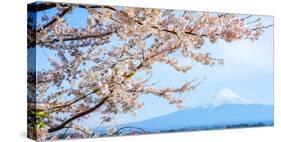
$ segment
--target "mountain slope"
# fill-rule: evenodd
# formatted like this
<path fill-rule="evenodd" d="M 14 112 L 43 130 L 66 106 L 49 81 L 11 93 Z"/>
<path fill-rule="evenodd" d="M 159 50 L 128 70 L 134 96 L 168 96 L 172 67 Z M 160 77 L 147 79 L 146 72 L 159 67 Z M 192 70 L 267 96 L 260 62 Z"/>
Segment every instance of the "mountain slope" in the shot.
<path fill-rule="evenodd" d="M 209 109 L 202 108 L 188 109 L 176 112 L 166 115 L 138 122 L 122 125 L 118 127 L 131 126 L 142 128 L 148 131 L 157 131 L 164 130 L 177 129 L 193 127 L 208 127 L 220 125 L 229 125 L 246 123 L 273 122 L 273 107 L 269 105 L 248 105 L 230 104 L 226 104 L 213 108 L 207 108 Z"/>

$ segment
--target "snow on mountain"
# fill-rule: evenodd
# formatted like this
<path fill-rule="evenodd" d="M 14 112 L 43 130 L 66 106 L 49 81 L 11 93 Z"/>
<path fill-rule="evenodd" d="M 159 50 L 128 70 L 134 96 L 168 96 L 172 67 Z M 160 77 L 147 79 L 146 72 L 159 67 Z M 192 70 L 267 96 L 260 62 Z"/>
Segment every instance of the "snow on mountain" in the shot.
<path fill-rule="evenodd" d="M 228 89 L 224 88 L 219 91 L 218 92 L 208 96 L 205 100 L 204 98 L 201 103 L 199 103 L 197 107 L 210 108 L 218 107 L 218 106 L 226 104 L 252 104 L 254 103 L 241 97 L 232 91 Z"/>

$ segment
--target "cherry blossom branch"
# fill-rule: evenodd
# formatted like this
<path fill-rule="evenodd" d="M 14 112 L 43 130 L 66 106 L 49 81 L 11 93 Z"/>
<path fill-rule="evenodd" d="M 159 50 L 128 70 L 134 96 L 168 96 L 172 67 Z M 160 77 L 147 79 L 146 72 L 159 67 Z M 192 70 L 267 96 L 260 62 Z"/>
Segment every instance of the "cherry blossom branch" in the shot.
<path fill-rule="evenodd" d="M 67 13 L 72 9 L 72 7 L 68 7 L 66 8 L 60 13 L 49 22 L 47 23 L 37 30 L 38 33 L 52 25 L 56 22 Z"/>
<path fill-rule="evenodd" d="M 33 5 L 29 5 L 28 10 L 31 12 L 38 12 L 48 10 L 52 8 L 54 8 L 58 6 L 58 5 L 62 7 L 67 7 L 68 5 L 69 4 L 64 4 L 48 3 L 49 2 L 45 3 L 37 4 Z M 92 5 L 85 5 L 77 4 L 73 4 L 73 5 L 78 7 L 81 8 L 104 8 L 114 10 L 116 9 L 110 6 L 106 6 Z"/>
<path fill-rule="evenodd" d="M 82 97 L 77 98 L 72 101 L 68 102 L 64 105 L 57 106 L 49 108 L 48 110 L 60 109 L 61 108 L 68 107 L 77 102 L 85 98 L 94 93 L 98 91 L 98 89 L 95 90 L 85 95 L 80 96 Z"/>
<path fill-rule="evenodd" d="M 82 8 L 90 9 L 95 8 L 105 8 L 114 11 L 116 11 L 118 10 L 110 6 L 101 6 L 95 5 L 93 6 L 77 5 L 77 7 Z M 160 29 L 159 27 L 155 26 L 151 26 L 151 28 L 161 31 L 170 33 L 176 35 L 181 41 L 181 39 L 176 31 L 174 31 L 166 29 Z M 69 38 L 63 39 L 63 41 L 74 40 L 78 40 L 90 38 L 94 38 L 97 36 L 95 35 L 91 35 L 82 37 L 74 38 Z M 45 4 L 40 4 L 38 9 L 40 9 L 45 10 L 45 9 L 54 7 L 56 5 L 47 3 Z M 199 34 L 193 33 L 193 31 L 197 26 L 199 24 L 195 24 L 197 25 L 193 27 L 191 31 L 184 32 L 185 34 L 194 35 L 194 36 Z M 48 26 L 55 22 L 57 19 L 58 18 L 54 18 L 52 21 L 44 26 L 43 27 L 43 28 Z M 133 21 L 140 25 L 143 25 L 143 23 L 135 19 L 133 19 Z M 53 39 L 55 40 L 48 41 L 46 42 L 51 42 L 51 43 L 60 41 L 57 39 Z M 124 16 L 127 16 L 127 13 L 123 11 L 119 10 L 118 11 L 119 12 L 120 12 L 124 14 Z M 222 14 L 217 16 L 219 17 L 218 18 L 222 17 L 228 14 Z M 244 20 L 249 18 L 252 16 L 248 16 L 246 17 L 239 20 Z M 198 35 L 204 37 L 209 35 L 203 34 Z M 60 16 L 65 14 L 63 11 L 59 16 L 60 18 Z M 264 26 L 261 28 L 267 28 L 271 26 L 269 26 Z M 67 6 L 66 4 L 62 4 L 59 6 Z M 251 30 L 255 30 L 260 28 L 255 28 Z M 214 34 L 217 36 L 219 36 L 219 34 Z M 120 23 L 121 22 L 117 20 L 117 22 L 118 22 Z M 33 9 L 34 11 L 34 8 L 30 8 Z M 115 20 L 116 22 L 116 19 Z"/>
<path fill-rule="evenodd" d="M 245 17 L 240 19 L 241 20 L 243 21 L 252 17 L 252 15 L 249 15 Z"/>
<path fill-rule="evenodd" d="M 95 34 L 80 36 L 75 37 L 63 38 L 62 40 L 56 39 L 41 41 L 38 42 L 39 44 L 52 43 L 63 41 L 71 41 L 80 40 L 92 38 L 100 38 L 108 36 L 114 33 L 115 32 L 110 31 L 110 32 L 101 33 L 99 34 Z"/>
<path fill-rule="evenodd" d="M 104 36 L 103 34 L 99 36 L 97 35 L 91 35 L 78 37 L 66 38 L 62 39 L 62 41 L 67 41 L 80 40 L 90 38 L 95 38 Z M 150 26 L 150 28 L 156 29 L 156 30 L 165 32 L 173 34 L 179 38 L 182 42 L 182 40 L 176 31 L 165 29 L 160 29 L 159 27 L 155 26 Z M 115 11 L 116 11 L 118 10 L 114 8 L 109 6 L 78 6 L 81 8 L 88 8 L 86 9 L 93 8 L 106 8 Z M 198 23 L 197 25 L 193 27 L 191 31 L 185 31 L 184 33 L 189 35 L 193 35 L 195 36 L 199 34 L 193 33 L 193 30 L 197 27 Z M 55 39 L 51 40 L 44 41 L 44 42 L 49 43 L 59 42 L 61 40 Z M 133 21 L 140 25 L 144 25 L 143 23 L 135 19 L 133 19 Z M 44 26 L 45 27 L 55 22 L 57 18 L 54 18 L 52 21 Z M 125 12 L 120 10 L 117 11 L 122 13 L 123 13 L 124 17 L 125 16 L 129 15 Z M 219 18 L 226 15 L 224 14 L 220 15 L 217 17 Z M 198 36 L 208 36 L 205 34 L 201 34 Z M 121 22 L 113 18 L 111 18 L 119 23 Z M 215 36 L 219 36 L 219 34 L 215 34 Z M 101 14 L 101 12 L 98 13 Z M 110 34 L 111 33 L 107 34 L 110 35 Z M 105 37 L 107 35 L 106 33 Z"/>
<path fill-rule="evenodd" d="M 262 29 L 266 29 L 271 27 L 275 24 L 269 24 L 271 25 L 267 25 L 259 27 L 257 27 L 250 30 L 253 30 Z"/>
<path fill-rule="evenodd" d="M 102 98 L 100 102 L 93 107 L 89 109 L 86 111 L 80 113 L 72 117 L 71 117 L 59 125 L 55 127 L 51 128 L 48 129 L 49 134 L 50 133 L 63 129 L 66 125 L 79 118 L 92 112 L 93 112 L 102 106 L 109 98 L 107 95 L 105 98 L 104 96 L 103 100 Z"/>
<path fill-rule="evenodd" d="M 33 12 L 37 12 L 44 11 L 49 9 L 54 8 L 58 5 L 54 3 L 42 3 L 40 4 L 28 5 L 28 11 Z"/>

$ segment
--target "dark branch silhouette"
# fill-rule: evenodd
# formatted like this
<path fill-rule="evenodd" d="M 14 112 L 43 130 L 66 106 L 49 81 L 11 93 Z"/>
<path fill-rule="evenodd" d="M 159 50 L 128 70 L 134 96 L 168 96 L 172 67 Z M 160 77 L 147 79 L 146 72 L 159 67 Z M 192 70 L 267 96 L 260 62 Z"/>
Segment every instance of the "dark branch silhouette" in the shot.
<path fill-rule="evenodd" d="M 86 111 L 80 113 L 68 119 L 59 125 L 53 128 L 48 129 L 49 134 L 50 133 L 63 129 L 66 125 L 79 118 L 92 112 L 96 110 L 102 106 L 108 99 L 110 97 L 106 96 L 108 97 L 103 98 L 98 104 Z"/>

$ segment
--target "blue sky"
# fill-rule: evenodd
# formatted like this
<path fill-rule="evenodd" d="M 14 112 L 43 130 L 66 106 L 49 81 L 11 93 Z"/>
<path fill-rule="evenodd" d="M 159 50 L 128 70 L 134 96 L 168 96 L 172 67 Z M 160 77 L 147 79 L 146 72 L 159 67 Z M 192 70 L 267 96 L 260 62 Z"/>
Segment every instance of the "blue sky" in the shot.
<path fill-rule="evenodd" d="M 175 87 L 180 86 L 187 81 L 197 78 L 199 80 L 205 77 L 208 78 L 193 91 L 188 94 L 184 94 L 185 98 L 185 106 L 192 106 L 197 104 L 209 95 L 214 93 L 224 88 L 229 89 L 246 99 L 255 102 L 265 104 L 273 104 L 273 28 L 268 28 L 258 41 L 253 42 L 249 40 L 243 40 L 230 43 L 227 43 L 221 40 L 214 44 L 212 44 L 206 40 L 206 42 L 200 51 L 211 53 L 211 56 L 218 58 L 223 58 L 225 62 L 224 66 L 218 65 L 212 67 L 196 64 L 193 69 L 185 74 L 177 72 L 174 69 L 167 65 L 158 63 L 153 66 L 153 71 L 154 75 L 151 82 L 160 81 L 157 85 L 158 87 L 173 86 Z M 118 116 L 115 123 L 123 123 L 141 120 L 173 112 L 177 110 L 175 106 L 168 104 L 168 102 L 161 98 L 151 95 L 144 95 L 139 98 L 139 100 L 145 103 L 144 108 L 136 111 L 137 117 L 129 114 Z M 67 15 L 67 20 L 75 27 L 82 27 L 86 24 L 87 14 L 84 9 L 75 9 L 72 15 Z M 46 56 L 43 54 L 48 54 L 48 56 L 53 56 L 53 53 L 47 49 L 37 49 L 37 69 L 48 68 L 48 64 Z M 95 114 L 92 119 L 83 122 L 87 125 L 98 126 L 99 121 Z M 273 24 L 273 17 L 267 16 L 260 16 L 264 25 Z M 183 64 L 194 63 L 185 58 L 178 56 L 178 58 Z M 45 12 L 46 15 L 51 15 L 56 11 L 50 10 Z M 43 13 L 38 13 L 39 18 Z"/>

